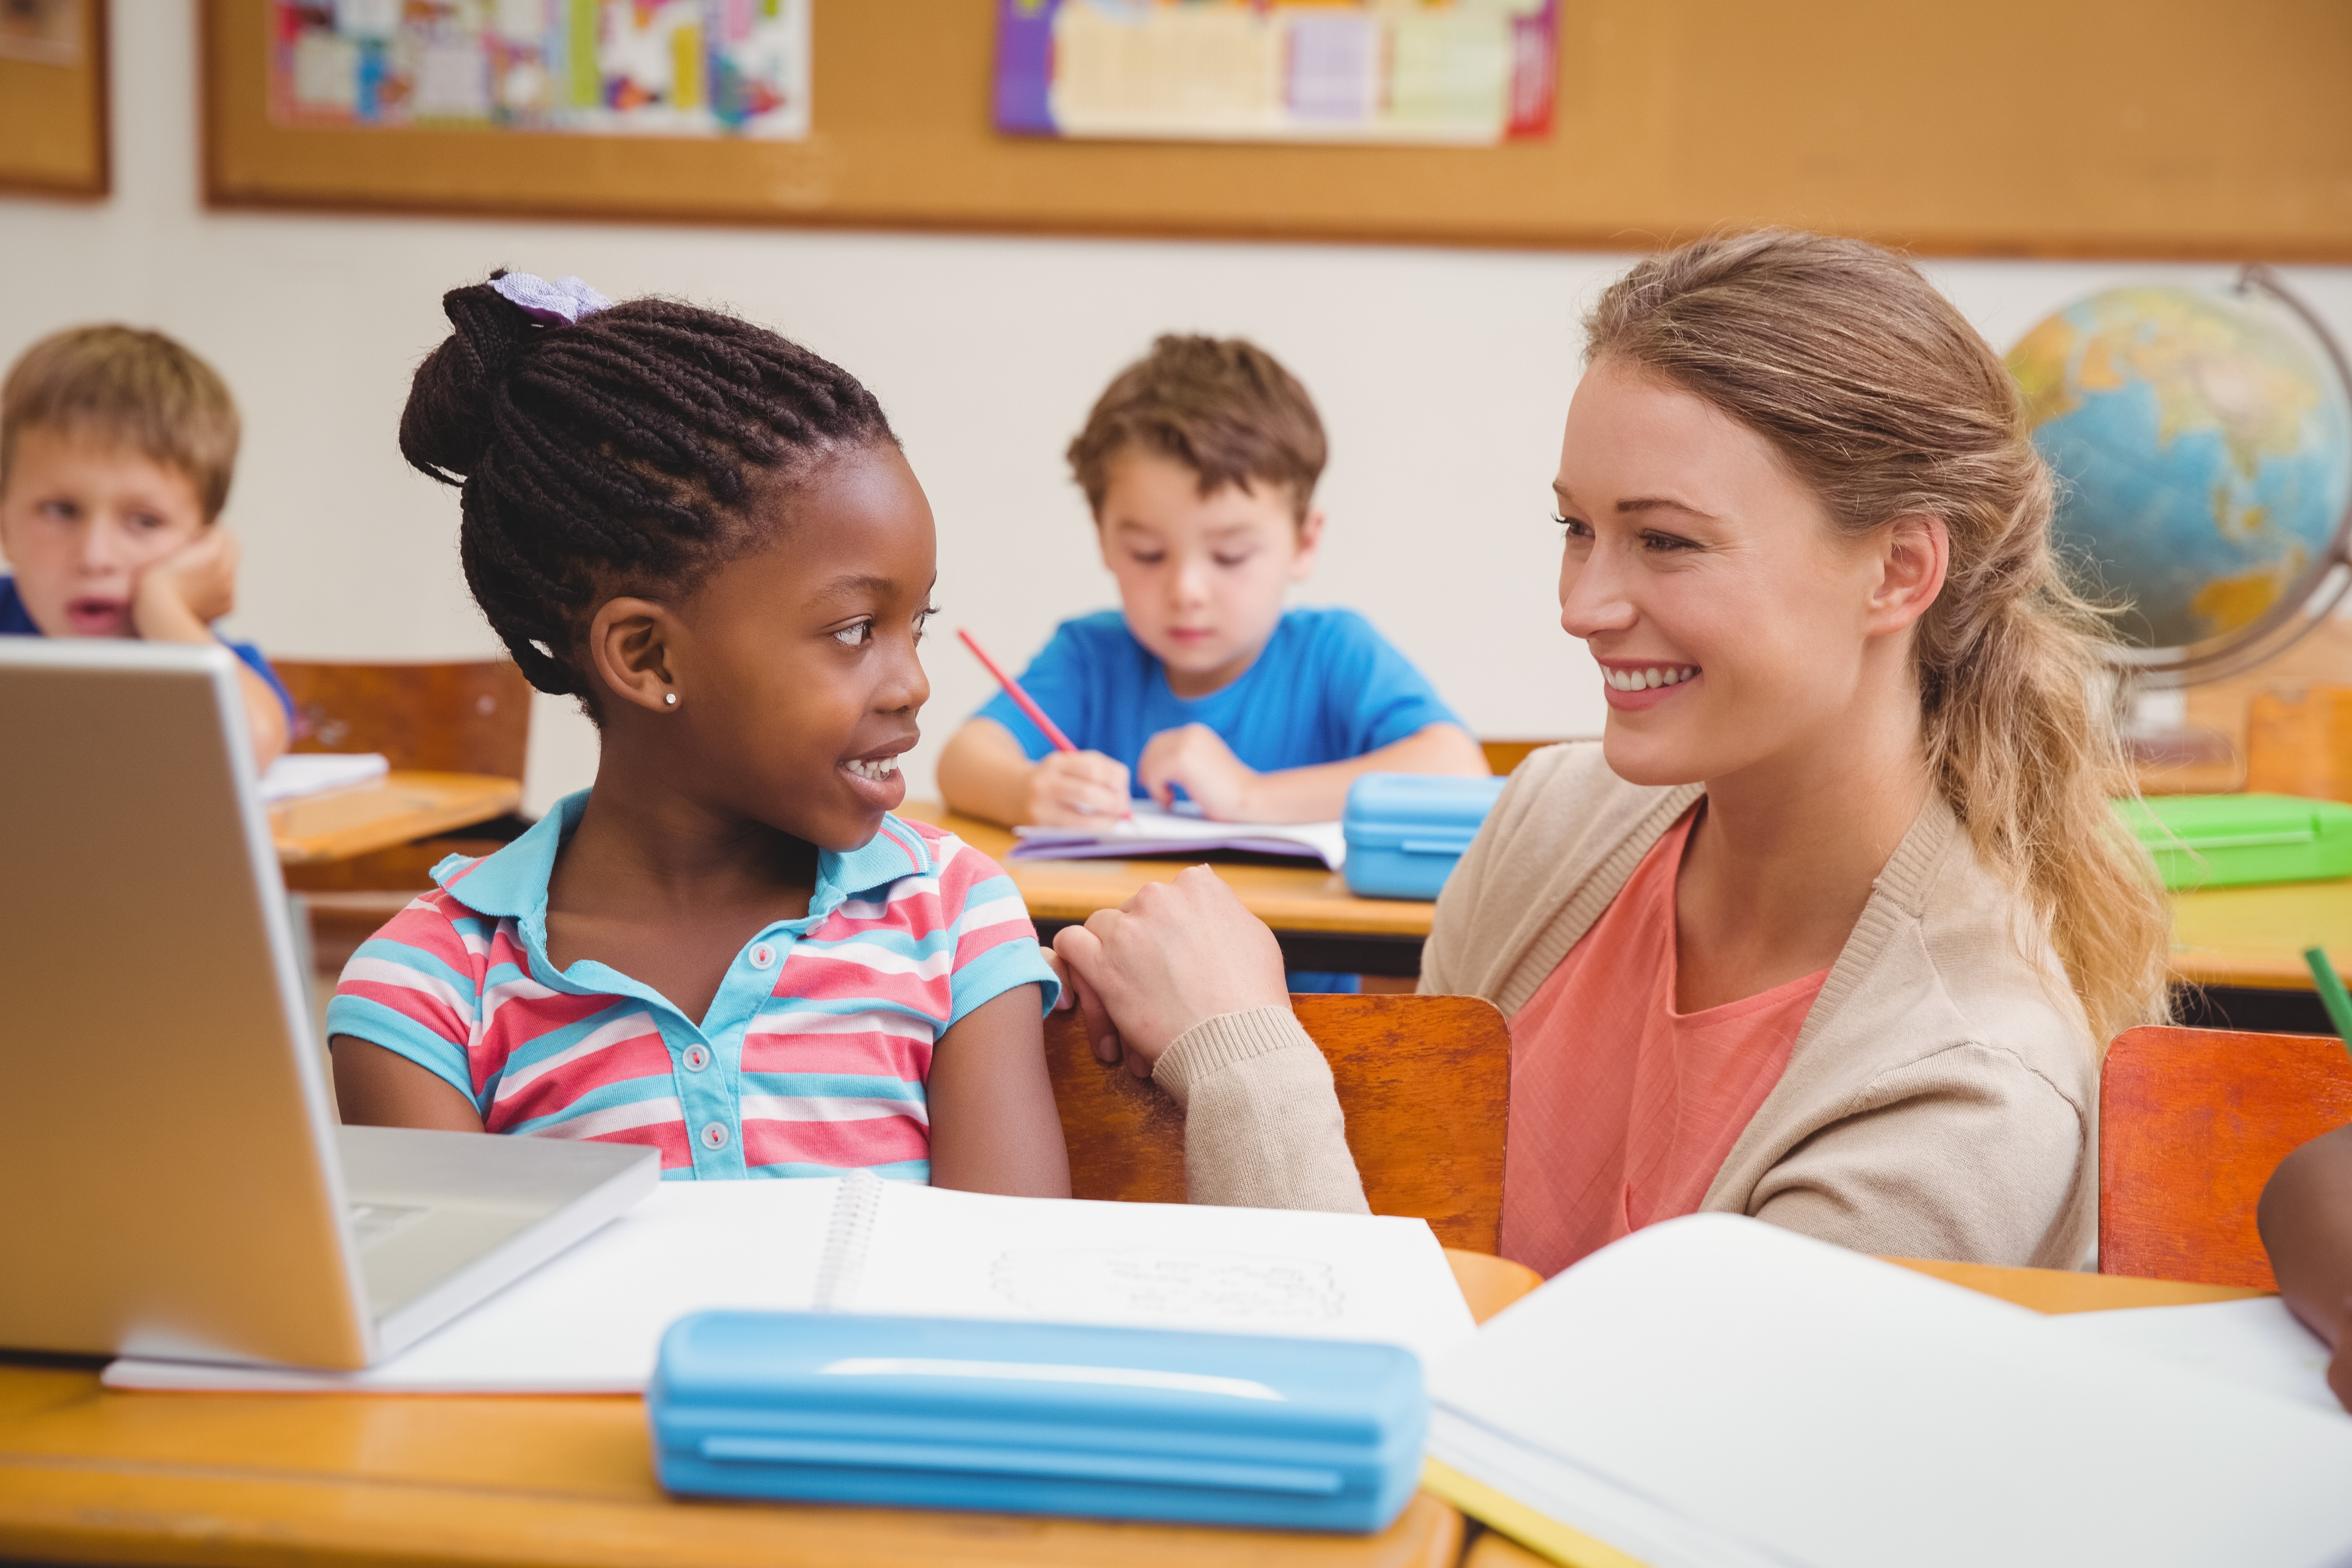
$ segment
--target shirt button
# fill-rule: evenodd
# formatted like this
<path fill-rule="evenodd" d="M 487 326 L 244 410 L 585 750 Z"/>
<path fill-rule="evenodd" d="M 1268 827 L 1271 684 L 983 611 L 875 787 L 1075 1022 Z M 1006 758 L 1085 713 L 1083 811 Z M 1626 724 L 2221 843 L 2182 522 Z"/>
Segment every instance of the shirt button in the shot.
<path fill-rule="evenodd" d="M 705 1124 L 701 1131 L 701 1141 L 707 1148 L 715 1151 L 725 1148 L 729 1141 L 730 1131 L 724 1123 L 715 1121 Z"/>
<path fill-rule="evenodd" d="M 700 1043 L 688 1045 L 682 1057 L 688 1071 L 698 1073 L 706 1069 L 709 1064 L 711 1058 L 709 1048 Z"/>
<path fill-rule="evenodd" d="M 750 952 L 750 962 L 755 969 L 765 971 L 774 966 L 777 961 L 776 950 L 770 944 L 763 942 L 754 946 Z"/>

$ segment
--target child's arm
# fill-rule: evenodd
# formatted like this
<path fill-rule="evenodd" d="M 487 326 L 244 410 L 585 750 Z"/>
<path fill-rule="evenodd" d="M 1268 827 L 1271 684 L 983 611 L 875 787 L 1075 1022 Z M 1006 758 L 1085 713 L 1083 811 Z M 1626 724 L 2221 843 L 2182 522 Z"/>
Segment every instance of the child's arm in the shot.
<path fill-rule="evenodd" d="M 973 1009 L 938 1039 L 927 1084 L 931 1185 L 1013 1195 L 1067 1198 L 1070 1187 L 1066 1145 L 1045 1060 L 1038 989 L 1020 984 Z"/>
<path fill-rule="evenodd" d="M 1163 807 L 1170 803 L 1171 785 L 1181 784 L 1207 817 L 1222 821 L 1278 823 L 1324 821 L 1340 817 L 1349 784 L 1360 774 L 1370 771 L 1486 777 L 1490 772 L 1478 743 L 1454 723 L 1435 723 L 1389 745 L 1348 760 L 1263 773 L 1256 773 L 1239 761 L 1214 731 L 1197 723 L 1153 736 L 1139 760 L 1138 774 L 1144 786 Z"/>
<path fill-rule="evenodd" d="M 193 542 L 149 568 L 137 582 L 132 603 L 132 623 L 141 639 L 212 647 L 216 640 L 210 625 L 233 608 L 237 548 L 234 536 L 219 524 L 208 525 Z M 237 674 L 258 769 L 265 769 L 286 751 L 289 740 L 287 714 L 278 696 L 257 673 L 240 665 Z"/>
<path fill-rule="evenodd" d="M 2294 1314 L 2336 1351 L 2327 1376 L 2331 1390 L 2352 1411 L 2352 1127 L 2345 1127 L 2306 1142 L 2284 1161 L 2267 1184 L 2258 1207 L 2258 1226 L 2286 1302 Z"/>
<path fill-rule="evenodd" d="M 992 719 L 974 717 L 953 735 L 936 767 L 942 797 L 952 809 L 1009 826 L 1028 824 L 1082 826 L 1116 820 L 1130 810 L 1129 773 L 1123 764 L 1097 752 L 1052 752 L 1033 764 L 1012 732 Z"/>
<path fill-rule="evenodd" d="M 482 1119 L 472 1103 L 448 1082 L 406 1057 L 353 1036 L 337 1034 L 330 1041 L 339 1115 L 344 1124 L 485 1132 Z"/>

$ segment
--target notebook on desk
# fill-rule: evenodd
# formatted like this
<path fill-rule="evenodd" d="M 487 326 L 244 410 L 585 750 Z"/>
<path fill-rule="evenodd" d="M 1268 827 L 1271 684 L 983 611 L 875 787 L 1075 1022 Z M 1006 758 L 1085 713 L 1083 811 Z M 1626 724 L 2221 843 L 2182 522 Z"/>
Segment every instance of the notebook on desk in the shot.
<path fill-rule="evenodd" d="M 1181 1329 L 1398 1343 L 1428 1360 L 1468 1342 L 1475 1324 L 1435 1237 L 1424 1220 L 1288 1211 L 1003 1197 L 887 1182 L 863 1173 L 848 1178 L 666 1184 L 603 1231 L 394 1360 L 362 1373 L 333 1373 L 123 1359 L 106 1369 L 105 1384 L 117 1388 L 416 1393 L 636 1393 L 647 1385 L 664 1330 L 690 1312 L 727 1309 L 799 1310 Z"/>
<path fill-rule="evenodd" d="M 1007 858 L 1016 860 L 1099 858 L 1226 850 L 1299 858 L 1336 870 L 1344 865 L 1347 843 L 1338 821 L 1297 824 L 1255 824 L 1210 821 L 1195 815 L 1160 811 L 1139 805 L 1129 817 L 1097 827 L 1024 826 L 1015 829 L 1017 842 Z"/>

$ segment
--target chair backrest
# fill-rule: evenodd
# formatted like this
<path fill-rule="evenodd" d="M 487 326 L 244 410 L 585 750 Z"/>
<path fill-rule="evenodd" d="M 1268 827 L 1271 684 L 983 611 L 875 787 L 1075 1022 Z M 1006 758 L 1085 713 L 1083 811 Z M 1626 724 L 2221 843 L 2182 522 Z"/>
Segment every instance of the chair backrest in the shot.
<path fill-rule="evenodd" d="M 2151 1026 L 2129 1029 L 2113 1043 L 2103 1068 L 2099 1131 L 2100 1272 L 2273 1289 L 2277 1287 L 2254 1222 L 2261 1191 L 2283 1158 L 2305 1142 L 2352 1121 L 2352 1055 L 2333 1037 Z"/>
<path fill-rule="evenodd" d="M 284 662 L 274 665 L 294 701 L 299 727 L 294 751 L 383 752 L 394 769 L 481 773 L 513 778 L 523 776 L 528 741 L 531 688 L 509 659 L 474 662 L 371 664 Z"/>
<path fill-rule="evenodd" d="M 1492 1254 L 1498 1248 L 1510 1042 L 1503 1017 L 1490 1004 L 1472 996 L 1294 995 L 1297 1016 L 1330 1063 L 1349 1138 L 1373 1212 L 1426 1218 L 1443 1245 Z M 1179 1203 L 1185 1201 L 1182 1115 L 1163 1091 L 1094 1058 L 1076 1013 L 1054 1015 L 1045 1029 L 1049 1066 L 1068 1149 L 1075 1197 Z"/>
<path fill-rule="evenodd" d="M 1550 745 L 1559 743 L 1559 740 L 1482 740 L 1480 743 L 1491 773 L 1495 776 L 1507 776 L 1533 751 Z"/>

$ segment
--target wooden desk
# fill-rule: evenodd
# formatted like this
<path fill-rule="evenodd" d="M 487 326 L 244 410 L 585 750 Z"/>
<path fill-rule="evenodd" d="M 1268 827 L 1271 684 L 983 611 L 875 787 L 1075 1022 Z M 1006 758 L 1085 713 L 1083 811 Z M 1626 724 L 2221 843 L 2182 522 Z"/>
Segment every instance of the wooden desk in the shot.
<path fill-rule="evenodd" d="M 1307 866 L 1215 863 L 1213 868 L 1277 935 L 1290 968 L 1410 976 L 1419 973 L 1421 947 L 1430 930 L 1433 904 L 1426 901 L 1360 899 L 1349 893 L 1340 874 Z M 1193 861 L 1186 858 L 1014 861 L 1006 858 L 1016 838 L 1005 828 L 949 811 L 937 802 L 909 801 L 898 815 L 946 827 L 1005 866 L 1044 935 L 1122 903 L 1150 882 L 1170 880 Z"/>
<path fill-rule="evenodd" d="M 2313 982 L 2300 954 L 2311 945 L 2326 946 L 2340 966 L 2352 957 L 2352 879 L 2201 889 L 2173 895 L 2174 931 L 2171 967 L 2176 977 L 2201 984 L 2262 989 L 2310 991 Z"/>
<path fill-rule="evenodd" d="M 636 1398 L 157 1394 L 101 1391 L 94 1366 L 39 1366 L 0 1363 L 0 1559 L 137 1564 L 303 1564 L 310 1568 L 419 1568 L 425 1564 L 572 1564 L 656 1568 L 1005 1568 L 1032 1564 L 1254 1568 L 1452 1568 L 1463 1546 L 1462 1517 L 1431 1495 L 1419 1495 L 1389 1530 L 1375 1537 L 1318 1536 L 1008 1516 L 674 1501 L 661 1494 L 651 1469 L 645 1412 Z M 1538 1282 L 1529 1270 L 1496 1258 L 1448 1253 L 1465 1293 L 1481 1321 Z"/>
<path fill-rule="evenodd" d="M 523 791 L 520 780 L 480 774 L 394 771 L 375 784 L 301 798 L 270 808 L 270 825 L 281 865 L 305 865 L 345 859 L 488 820 L 517 809 Z"/>

